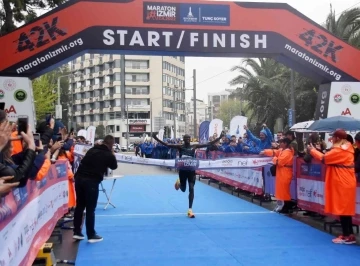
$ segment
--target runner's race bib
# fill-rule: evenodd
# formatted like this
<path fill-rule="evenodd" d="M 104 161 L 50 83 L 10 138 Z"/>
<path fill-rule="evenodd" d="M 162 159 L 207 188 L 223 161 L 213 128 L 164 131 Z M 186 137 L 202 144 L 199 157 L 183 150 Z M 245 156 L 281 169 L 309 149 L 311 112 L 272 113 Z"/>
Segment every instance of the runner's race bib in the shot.
<path fill-rule="evenodd" d="M 186 170 L 195 171 L 199 166 L 199 160 L 195 158 L 187 157 L 183 158 L 179 158 L 175 160 L 175 167 L 180 170 Z"/>

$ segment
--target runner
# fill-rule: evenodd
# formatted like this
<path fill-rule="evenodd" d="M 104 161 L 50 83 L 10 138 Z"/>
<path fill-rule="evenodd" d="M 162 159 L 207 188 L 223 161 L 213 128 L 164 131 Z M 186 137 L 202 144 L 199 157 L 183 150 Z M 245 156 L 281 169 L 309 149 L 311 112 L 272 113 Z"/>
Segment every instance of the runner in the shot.
<path fill-rule="evenodd" d="M 216 139 L 206 144 L 195 144 L 191 145 L 190 140 L 191 139 L 190 135 L 184 135 L 183 140 L 184 144 L 168 144 L 162 141 L 157 138 L 156 133 L 152 136 L 155 140 L 165 146 L 179 150 L 179 158 L 195 158 L 195 150 L 199 148 L 207 147 L 212 145 L 219 141 L 225 134 L 223 131 L 220 136 Z M 196 175 L 195 171 L 189 170 L 179 170 L 179 177 L 175 184 L 175 189 L 177 190 L 181 189 L 182 193 L 186 191 L 186 182 L 190 183 L 189 184 L 189 209 L 187 214 L 189 218 L 196 218 L 192 211 L 192 207 L 194 198 L 194 187 L 196 179 Z"/>

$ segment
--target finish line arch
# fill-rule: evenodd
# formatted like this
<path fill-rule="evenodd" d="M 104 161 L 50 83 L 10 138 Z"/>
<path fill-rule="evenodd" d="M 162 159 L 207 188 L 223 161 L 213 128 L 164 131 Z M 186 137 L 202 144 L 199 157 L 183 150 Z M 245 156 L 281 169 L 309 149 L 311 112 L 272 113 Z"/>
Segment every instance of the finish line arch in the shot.
<path fill-rule="evenodd" d="M 226 2 L 177 0 L 161 1 L 129 0 L 74 0 L 64 4 L 33 21 L 0 38 L 0 76 L 6 76 L 35 78 L 86 52 L 159 55 L 205 56 L 212 57 L 271 57 L 322 84 L 337 81 L 360 81 L 359 65 L 360 59 L 360 51 L 334 36 L 317 24 L 286 4 L 278 3 Z"/>

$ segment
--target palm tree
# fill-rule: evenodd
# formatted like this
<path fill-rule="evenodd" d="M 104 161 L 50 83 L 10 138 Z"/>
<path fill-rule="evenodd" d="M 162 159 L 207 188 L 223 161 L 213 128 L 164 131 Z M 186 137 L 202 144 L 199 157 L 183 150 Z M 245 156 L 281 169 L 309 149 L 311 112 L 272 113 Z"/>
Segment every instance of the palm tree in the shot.
<path fill-rule="evenodd" d="M 337 20 L 336 18 L 335 9 L 333 12 L 331 4 L 330 6 L 330 12 L 325 23 L 324 27 L 333 34 L 338 37 L 345 41 L 356 48 L 360 48 L 360 8 L 353 8 L 345 11 L 341 13 Z"/>
<path fill-rule="evenodd" d="M 272 59 L 261 59 L 257 60 L 251 59 L 247 59 L 242 62 L 242 65 L 233 67 L 232 71 L 238 71 L 239 75 L 229 82 L 232 85 L 242 85 L 242 88 L 235 91 L 236 96 L 248 101 L 245 111 L 252 110 L 250 120 L 256 119 L 258 127 L 265 123 L 271 128 L 273 128 L 277 119 L 280 118 L 287 122 L 287 112 L 290 105 L 290 69 Z M 316 104 L 317 97 L 315 88 L 316 84 L 296 73 L 294 78 L 296 101 L 296 110 L 298 111 L 296 115 L 297 120 L 302 121 L 312 119 Z"/>

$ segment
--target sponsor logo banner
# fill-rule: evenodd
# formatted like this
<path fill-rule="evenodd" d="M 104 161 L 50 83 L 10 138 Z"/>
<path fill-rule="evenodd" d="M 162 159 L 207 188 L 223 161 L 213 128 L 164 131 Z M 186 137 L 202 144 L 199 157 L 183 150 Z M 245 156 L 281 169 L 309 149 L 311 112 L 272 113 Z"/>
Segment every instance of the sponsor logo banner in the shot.
<path fill-rule="evenodd" d="M 46 177 L 40 181 L 35 181 L 29 180 L 26 186 L 22 188 L 15 188 L 12 192 L 2 199 L 2 203 L 0 207 L 0 243 L 1 247 L 0 254 L 0 265 L 31 265 L 41 247 L 50 237 L 58 220 L 68 211 L 68 189 L 67 164 L 63 161 L 59 161 L 52 165 Z"/>
<path fill-rule="evenodd" d="M 230 157 L 221 159 L 209 160 L 200 160 L 197 158 L 185 158 L 168 160 L 148 158 L 142 158 L 140 157 L 122 154 L 115 154 L 118 162 L 133 164 L 138 164 L 160 166 L 164 166 L 174 168 L 178 168 L 186 170 L 205 169 L 233 168 L 256 168 L 261 167 L 268 164 L 272 162 L 272 158 L 268 157 L 255 157 L 250 156 L 238 157 Z M 74 151 L 74 161 L 76 162 L 80 161 L 75 157 L 83 157 L 90 146 L 88 145 L 76 145 Z"/>
<path fill-rule="evenodd" d="M 144 2 L 143 5 L 143 19 L 144 23 L 149 23 L 170 24 L 179 24 L 179 4 L 168 3 L 148 2 Z"/>
<path fill-rule="evenodd" d="M 202 25 L 225 26 L 230 26 L 230 9 L 229 5 L 217 5 L 195 4 L 180 4 L 180 23 L 183 24 Z"/>

